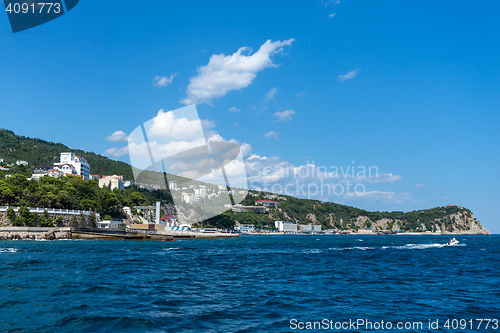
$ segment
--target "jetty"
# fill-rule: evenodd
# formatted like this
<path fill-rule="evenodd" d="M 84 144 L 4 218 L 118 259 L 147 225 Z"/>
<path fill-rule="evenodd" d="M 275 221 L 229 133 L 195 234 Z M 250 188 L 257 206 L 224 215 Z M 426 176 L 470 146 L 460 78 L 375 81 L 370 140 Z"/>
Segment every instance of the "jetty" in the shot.
<path fill-rule="evenodd" d="M 52 240 L 69 239 L 92 240 L 127 240 L 142 241 L 146 240 L 153 241 L 170 241 L 184 239 L 209 239 L 230 238 L 239 237 L 239 234 L 233 233 L 220 233 L 222 232 L 209 233 L 195 232 L 187 230 L 172 230 L 164 231 L 137 229 L 115 229 L 93 228 L 54 227 L 53 227 L 0 227 L 0 240 L 22 240 L 26 239 L 37 240 Z"/>

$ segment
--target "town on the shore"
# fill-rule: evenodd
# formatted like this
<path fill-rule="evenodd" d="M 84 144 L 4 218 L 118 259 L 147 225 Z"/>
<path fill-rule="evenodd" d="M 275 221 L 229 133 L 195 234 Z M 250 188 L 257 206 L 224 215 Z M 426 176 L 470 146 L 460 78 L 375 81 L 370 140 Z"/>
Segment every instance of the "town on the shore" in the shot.
<path fill-rule="evenodd" d="M 40 207 L 29 207 L 30 212 L 40 214 L 53 214 L 54 218 L 63 215 L 95 216 L 92 222 L 85 227 L 118 231 L 125 231 L 131 233 L 174 235 L 197 233 L 221 233 L 254 235 L 277 234 L 328 234 L 409 234 L 403 230 L 370 228 L 368 223 L 365 227 L 346 229 L 329 228 L 323 231 L 322 225 L 314 223 L 302 224 L 292 220 L 275 220 L 273 225 L 268 225 L 264 228 L 257 228 L 254 224 L 237 222 L 232 228 L 205 228 L 196 223 L 181 223 L 174 205 L 158 201 L 154 206 L 146 206 L 122 207 L 126 217 L 101 220 L 100 214 L 96 212 L 59 209 Z M 172 180 L 167 184 L 172 196 L 180 197 L 183 204 L 193 205 L 208 202 L 217 198 L 222 195 L 242 195 L 246 197 L 258 197 L 249 205 L 235 204 L 226 204 L 225 207 L 235 213 L 269 214 L 269 208 L 281 211 L 278 207 L 280 202 L 287 201 L 287 197 L 258 191 L 250 191 L 239 189 L 230 189 L 226 185 L 198 184 L 179 187 L 177 180 Z M 142 190 L 151 191 L 160 190 L 161 186 L 157 184 L 146 184 L 136 183 L 131 180 L 124 180 L 122 175 L 101 176 L 91 173 L 91 167 L 86 159 L 71 152 L 62 152 L 60 156 L 60 161 L 50 166 L 32 166 L 33 172 L 29 180 L 39 181 L 43 177 L 61 178 L 67 176 L 79 177 L 83 180 L 96 180 L 100 188 L 107 187 L 112 191 L 116 189 L 122 190 L 133 185 Z M 0 171 L 9 171 L 14 165 L 29 167 L 29 162 L 20 160 L 10 164 L 5 163 L 0 157 Z M 444 229 L 432 231 L 418 232 L 413 234 L 448 234 Z M 9 208 L 16 213 L 20 212 L 21 207 L 0 207 L 0 213 L 6 213 Z M 13 174 L 6 174 L 5 178 L 13 177 Z"/>

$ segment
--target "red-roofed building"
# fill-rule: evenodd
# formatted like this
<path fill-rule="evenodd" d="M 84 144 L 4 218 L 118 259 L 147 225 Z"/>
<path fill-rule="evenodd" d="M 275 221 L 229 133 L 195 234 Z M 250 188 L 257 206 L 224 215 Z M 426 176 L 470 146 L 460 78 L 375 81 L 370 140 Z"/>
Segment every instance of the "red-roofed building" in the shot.
<path fill-rule="evenodd" d="M 116 188 L 122 190 L 123 190 L 123 176 L 114 175 L 112 176 L 104 176 L 100 179 L 99 180 L 99 187 L 104 187 L 104 186 L 108 187 L 109 186 L 111 190 L 115 189 Z"/>
<path fill-rule="evenodd" d="M 162 216 L 161 215 L 160 222 L 161 220 L 161 224 L 165 224 L 168 227 L 173 227 L 178 226 L 178 224 L 174 215 L 170 214 L 166 214 Z"/>

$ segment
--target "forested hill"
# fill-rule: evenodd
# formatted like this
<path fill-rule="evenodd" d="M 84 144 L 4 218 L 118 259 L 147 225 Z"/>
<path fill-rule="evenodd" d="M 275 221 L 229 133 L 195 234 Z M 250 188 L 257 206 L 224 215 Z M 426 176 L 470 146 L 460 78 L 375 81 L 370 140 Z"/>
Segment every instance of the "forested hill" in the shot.
<path fill-rule="evenodd" d="M 61 152 L 72 152 L 87 159 L 91 167 L 91 173 L 102 176 L 115 174 L 124 176 L 124 179 L 133 179 L 131 166 L 126 163 L 119 161 L 112 160 L 104 156 L 92 152 L 88 152 L 77 149 L 71 149 L 63 144 L 46 141 L 41 139 L 19 136 L 10 130 L 0 129 L 0 156 L 6 163 L 14 163 L 18 160 L 24 160 L 28 162 L 30 166 L 38 167 L 49 166 L 59 162 Z"/>
<path fill-rule="evenodd" d="M 339 230 L 360 229 L 385 230 L 415 232 L 445 232 L 456 233 L 489 234 L 490 232 L 483 227 L 470 210 L 464 207 L 451 205 L 422 210 L 407 212 L 371 212 L 354 207 L 339 204 L 307 199 L 300 199 L 284 195 L 278 196 L 266 192 L 251 191 L 250 195 L 244 200 L 243 205 L 255 205 L 256 200 L 272 199 L 279 202 L 278 208 L 269 208 L 269 214 L 259 216 L 255 214 L 251 215 L 247 213 L 236 213 L 236 219 L 239 223 L 262 225 L 271 223 L 276 220 L 295 221 L 300 224 L 321 224 L 325 229 L 334 228 Z"/>
<path fill-rule="evenodd" d="M 273 228 L 275 220 L 295 221 L 301 224 L 322 224 L 326 229 L 333 228 L 341 230 L 365 228 L 376 230 L 411 231 L 439 231 L 484 234 L 489 233 L 467 208 L 455 206 L 448 206 L 410 212 L 370 212 L 353 207 L 332 203 L 327 203 L 316 200 L 300 199 L 288 196 L 281 196 L 275 200 L 280 202 L 277 208 L 270 208 L 269 214 L 237 213 L 228 212 L 206 222 L 215 226 L 227 228 L 237 223 L 255 225 L 259 228 Z M 61 152 L 72 152 L 87 159 L 91 167 L 91 173 L 101 175 L 122 174 L 126 180 L 133 180 L 132 167 L 126 163 L 113 160 L 95 153 L 70 148 L 60 143 L 54 143 L 39 139 L 15 135 L 12 131 L 0 129 L 0 156 L 6 163 L 14 163 L 18 160 L 26 160 L 30 167 L 19 166 L 10 171 L 0 171 L 0 182 L 4 179 L 3 175 L 7 173 L 21 173 L 30 178 L 32 170 L 30 166 L 50 166 L 59 161 Z M 0 184 L 0 204 L 37 205 L 36 198 L 28 202 L 16 182 L 17 177 L 12 177 L 5 185 Z M 54 200 L 47 207 L 78 209 L 98 207 L 99 201 L 94 205 L 86 205 L 83 199 L 94 200 L 92 196 L 87 198 L 85 193 L 76 193 L 74 200 Z M 166 190 L 149 192 L 144 189 L 144 202 L 151 204 L 158 199 L 171 204 L 170 192 Z M 257 200 L 278 197 L 270 193 L 251 191 L 242 205 L 254 205 Z M 152 172 L 142 174 L 146 182 L 159 183 L 164 180 L 163 175 Z M 5 186 L 11 186 L 12 194 L 4 195 Z M 179 176 L 166 175 L 172 180 L 183 181 Z"/>

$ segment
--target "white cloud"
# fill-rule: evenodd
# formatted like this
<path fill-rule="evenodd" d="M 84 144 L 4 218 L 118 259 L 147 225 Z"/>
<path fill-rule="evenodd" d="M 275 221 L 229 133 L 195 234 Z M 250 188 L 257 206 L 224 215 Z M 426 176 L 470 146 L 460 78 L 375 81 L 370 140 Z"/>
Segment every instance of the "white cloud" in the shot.
<path fill-rule="evenodd" d="M 228 111 L 233 112 L 241 112 L 241 109 L 239 109 L 235 107 L 232 107 L 228 109 Z"/>
<path fill-rule="evenodd" d="M 271 131 L 265 134 L 264 135 L 265 138 L 274 138 L 278 140 L 279 140 L 278 133 L 274 131 Z"/>
<path fill-rule="evenodd" d="M 124 142 L 128 141 L 128 135 L 122 131 L 116 131 L 110 136 L 106 138 L 106 140 L 116 142 Z"/>
<path fill-rule="evenodd" d="M 216 125 L 215 121 L 209 120 L 201 120 L 201 124 L 205 135 L 205 137 L 211 137 L 217 134 L 215 130 L 214 129 Z"/>
<path fill-rule="evenodd" d="M 107 156 L 120 157 L 129 153 L 128 146 L 127 147 L 117 148 L 110 148 L 105 151 L 104 154 L 105 155 Z"/>
<path fill-rule="evenodd" d="M 331 4 L 337 5 L 342 1 L 338 0 L 322 0 L 321 3 L 326 7 Z"/>
<path fill-rule="evenodd" d="M 409 201 L 413 199 L 413 197 L 410 193 L 406 192 L 397 193 L 395 192 L 371 191 L 366 191 L 364 192 L 351 192 L 344 195 L 344 200 L 349 201 L 364 201 L 382 203 L 387 205 L 402 204 Z"/>
<path fill-rule="evenodd" d="M 387 182 L 397 181 L 401 177 L 390 174 L 378 174 L 378 170 L 374 169 L 371 174 L 365 166 L 321 166 L 309 161 L 305 164 L 297 166 L 278 157 L 269 157 L 252 154 L 245 162 L 251 189 L 262 190 L 304 198 L 313 198 L 323 200 L 333 201 L 339 197 L 345 199 L 345 194 L 356 191 L 358 194 L 369 193 L 363 197 L 357 196 L 349 196 L 346 200 L 372 200 L 383 199 L 388 202 L 393 201 L 409 200 L 409 195 L 393 194 L 368 190 L 364 184 L 372 184 L 374 180 L 379 180 L 383 179 Z"/>
<path fill-rule="evenodd" d="M 173 73 L 175 74 L 171 74 L 168 78 L 164 76 L 163 77 L 159 76 L 154 77 L 154 81 L 153 85 L 156 86 L 161 87 L 165 87 L 172 82 L 177 73 Z"/>
<path fill-rule="evenodd" d="M 199 119 L 193 120 L 189 120 L 186 118 L 176 118 L 176 117 L 173 111 L 164 112 L 164 110 L 160 109 L 156 117 L 153 118 L 153 122 L 148 134 L 153 137 L 172 140 L 175 141 L 195 141 L 204 138 L 202 123 Z"/>
<path fill-rule="evenodd" d="M 331 14 L 327 17 L 332 18 L 336 16 L 336 13 L 333 13 Z"/>
<path fill-rule="evenodd" d="M 274 99 L 275 95 L 277 92 L 279 88 L 277 87 L 270 89 L 270 91 L 269 92 L 265 94 L 265 100 L 268 101 Z"/>
<path fill-rule="evenodd" d="M 386 174 L 382 175 L 378 174 L 374 177 L 372 177 L 367 181 L 370 183 L 390 183 L 395 182 L 401 180 L 401 176 L 399 175 L 393 175 L 391 172 L 390 174 Z"/>
<path fill-rule="evenodd" d="M 309 93 L 303 92 L 301 92 L 296 95 L 297 96 L 299 100 L 304 99 L 304 97 Z"/>
<path fill-rule="evenodd" d="M 426 186 L 428 184 L 417 184 L 413 187 L 418 188 L 422 188 Z"/>
<path fill-rule="evenodd" d="M 295 111 L 293 110 L 286 110 L 286 111 L 274 113 L 273 117 L 278 118 L 274 121 L 277 122 L 287 122 L 292 120 L 292 116 L 295 115 Z"/>
<path fill-rule="evenodd" d="M 212 99 L 225 96 L 229 91 L 242 89 L 247 87 L 253 80 L 259 71 L 269 67 L 278 67 L 273 62 L 272 56 L 277 53 L 281 52 L 284 46 L 290 46 L 295 39 L 292 38 L 287 40 L 274 42 L 267 40 L 256 53 L 251 54 L 251 48 L 247 47 L 242 47 L 232 54 L 227 56 L 223 54 L 217 55 L 212 55 L 207 65 L 198 68 L 198 75 L 191 78 L 187 90 L 187 97 L 180 101 L 187 105 L 204 103 L 211 104 Z"/>
<path fill-rule="evenodd" d="M 356 77 L 358 72 L 359 72 L 359 69 L 356 69 L 351 71 L 346 74 L 342 75 L 338 75 L 340 76 L 338 77 L 340 81 L 346 81 L 352 79 Z"/>

